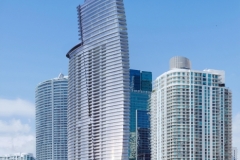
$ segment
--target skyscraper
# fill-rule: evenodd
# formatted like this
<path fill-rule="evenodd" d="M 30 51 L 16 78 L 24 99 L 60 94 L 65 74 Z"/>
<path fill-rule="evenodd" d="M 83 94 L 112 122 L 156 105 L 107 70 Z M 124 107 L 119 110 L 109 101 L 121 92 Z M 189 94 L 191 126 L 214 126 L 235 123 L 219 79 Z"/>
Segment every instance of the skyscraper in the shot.
<path fill-rule="evenodd" d="M 36 160 L 67 160 L 67 97 L 68 81 L 68 77 L 61 74 L 56 78 L 45 81 L 39 84 L 36 89 Z"/>
<path fill-rule="evenodd" d="M 68 116 L 68 160 L 80 159 L 87 160 L 113 159 L 117 160 L 128 159 L 129 125 L 129 96 L 129 66 L 128 39 L 123 1 L 121 0 L 85 0 L 84 4 L 77 7 L 78 13 L 79 27 L 80 43 L 73 47 L 67 54 L 69 61 Z"/>
<path fill-rule="evenodd" d="M 170 70 L 159 76 L 154 82 L 154 87 L 151 99 L 151 135 L 152 159 L 157 160 L 191 159 L 198 160 L 231 160 L 232 140 L 232 124 L 231 120 L 232 114 L 232 94 L 230 90 L 225 87 L 225 75 L 224 71 L 214 70 L 205 70 L 201 71 L 191 70 L 191 63 L 186 57 L 173 57 L 170 61 Z"/>
<path fill-rule="evenodd" d="M 130 145 L 129 147 L 130 151 L 129 156 L 129 160 L 134 160 L 139 159 L 150 160 L 151 156 L 150 155 L 150 129 L 149 108 L 149 102 L 152 89 L 152 73 L 150 72 L 135 70 L 130 69 Z"/>

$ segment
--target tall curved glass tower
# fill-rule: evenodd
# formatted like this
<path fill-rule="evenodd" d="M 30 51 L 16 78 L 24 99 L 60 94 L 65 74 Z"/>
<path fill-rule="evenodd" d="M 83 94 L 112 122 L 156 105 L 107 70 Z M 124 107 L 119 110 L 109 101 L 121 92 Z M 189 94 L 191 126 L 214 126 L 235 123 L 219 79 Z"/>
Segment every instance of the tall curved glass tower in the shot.
<path fill-rule="evenodd" d="M 77 7 L 78 12 L 80 43 L 72 48 L 67 54 L 69 61 L 68 116 L 68 160 L 80 159 L 85 160 L 106 160 L 110 159 L 119 160 L 128 159 L 129 127 L 129 76 L 129 64 L 128 39 L 123 1 L 121 0 L 86 0 L 84 4 Z"/>
<path fill-rule="evenodd" d="M 36 89 L 36 160 L 67 160 L 67 97 L 68 81 L 68 77 L 61 74 L 56 78 L 45 81 L 39 84 Z"/>

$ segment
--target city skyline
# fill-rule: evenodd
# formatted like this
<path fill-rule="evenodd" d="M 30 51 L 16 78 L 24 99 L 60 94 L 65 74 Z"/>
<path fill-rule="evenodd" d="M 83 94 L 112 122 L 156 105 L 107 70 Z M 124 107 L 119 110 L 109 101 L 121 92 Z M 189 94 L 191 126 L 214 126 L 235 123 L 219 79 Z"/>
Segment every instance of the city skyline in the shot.
<path fill-rule="evenodd" d="M 240 51 L 237 45 L 239 44 L 239 13 L 239 1 L 225 2 L 221 1 L 203 2 L 194 2 L 186 1 L 189 3 L 177 2 L 163 2 L 151 1 L 146 7 L 142 1 L 135 5 L 134 2 L 124 1 L 126 9 L 129 36 L 130 50 L 130 68 L 145 70 L 153 72 L 153 80 L 158 75 L 168 70 L 167 65 L 167 60 L 171 57 L 177 55 L 185 56 L 191 59 L 196 69 L 202 70 L 206 68 L 214 68 L 226 70 L 227 84 L 231 89 L 233 93 L 233 110 L 234 125 L 240 125 L 240 113 L 238 98 L 240 94 L 240 86 L 238 82 L 240 75 L 236 65 L 238 64 Z M 14 125 L 23 127 L 27 131 L 8 129 L 0 132 L 0 136 L 5 137 L 7 142 L 12 142 L 18 145 L 7 145 L 10 151 L 12 147 L 17 152 L 17 147 L 23 145 L 16 142 L 16 133 L 20 132 L 22 139 L 28 139 L 33 146 L 34 136 L 34 117 L 32 109 L 34 106 L 34 93 L 35 87 L 39 82 L 52 77 L 61 72 L 67 75 L 67 60 L 64 55 L 72 45 L 77 42 L 78 37 L 74 35 L 77 33 L 76 5 L 83 3 L 82 1 L 64 2 L 55 3 L 47 2 L 48 6 L 38 2 L 29 2 L 21 3 L 16 1 L 14 2 L 0 2 L 0 17 L 3 25 L 0 26 L 0 56 L 1 54 L 0 64 L 4 78 L 0 86 L 0 104 L 7 107 L 1 108 L 2 114 L 0 118 L 1 126 L 5 127 Z M 10 108 L 13 106 L 21 106 L 30 112 L 17 112 Z M 147 21 L 135 18 L 136 14 Z M 143 7 L 147 10 L 145 13 L 140 12 Z M 240 134 L 240 130 L 235 130 L 236 135 Z M 146 57 L 150 57 L 149 61 L 145 61 Z M 234 142 L 240 142 L 237 138 Z M 33 17 L 28 16 L 31 12 Z M 134 61 L 137 57 L 139 62 Z M 51 62 L 53 58 L 56 62 Z M 53 63 L 56 64 L 52 69 Z"/>

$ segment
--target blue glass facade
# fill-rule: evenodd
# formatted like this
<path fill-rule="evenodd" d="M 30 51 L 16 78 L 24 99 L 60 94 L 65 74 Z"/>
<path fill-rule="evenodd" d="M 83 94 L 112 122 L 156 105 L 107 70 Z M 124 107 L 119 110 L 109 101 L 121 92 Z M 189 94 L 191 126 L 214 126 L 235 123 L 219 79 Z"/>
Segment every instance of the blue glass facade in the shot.
<path fill-rule="evenodd" d="M 137 159 L 140 160 L 150 160 L 151 158 L 150 141 L 150 120 L 149 113 L 148 111 L 136 110 L 136 122 L 137 128 L 136 132 L 137 138 Z"/>
<path fill-rule="evenodd" d="M 148 113 L 148 103 L 152 89 L 152 73 L 150 72 L 135 70 L 130 69 L 130 89 L 131 87 L 130 96 L 130 145 L 129 160 L 144 159 L 150 159 L 150 142 L 149 138 L 150 134 L 150 125 Z"/>
<path fill-rule="evenodd" d="M 140 70 L 132 70 L 131 68 L 130 73 L 130 88 L 133 90 L 139 90 L 141 89 L 140 85 L 141 87 L 140 77 L 141 79 L 141 74 Z"/>
<path fill-rule="evenodd" d="M 150 72 L 142 71 L 141 76 L 141 90 L 144 91 L 152 91 L 152 73 Z"/>
<path fill-rule="evenodd" d="M 151 91 L 152 91 L 152 73 L 150 72 L 137 70 L 130 69 L 130 88 L 133 90 Z"/>
<path fill-rule="evenodd" d="M 150 94 L 151 93 L 146 92 L 133 90 L 132 92 L 131 90 L 130 98 L 131 96 L 130 103 L 130 132 L 135 132 L 136 130 L 136 110 L 140 110 L 144 111 L 148 110 L 148 101 L 150 97 L 149 98 Z"/>

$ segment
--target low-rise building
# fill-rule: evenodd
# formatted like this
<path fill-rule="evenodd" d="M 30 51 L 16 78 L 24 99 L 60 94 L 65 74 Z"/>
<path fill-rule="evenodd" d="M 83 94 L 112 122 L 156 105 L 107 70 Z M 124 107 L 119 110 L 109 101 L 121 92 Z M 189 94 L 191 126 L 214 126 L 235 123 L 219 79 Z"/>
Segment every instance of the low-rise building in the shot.
<path fill-rule="evenodd" d="M 0 160 L 35 160 L 35 159 L 32 153 L 15 153 L 17 154 L 8 155 L 0 156 Z"/>

